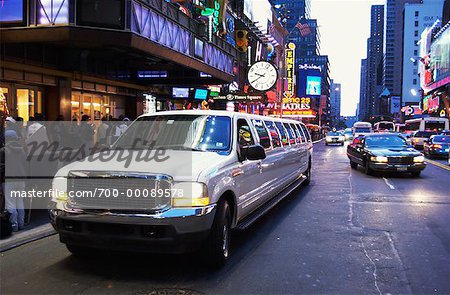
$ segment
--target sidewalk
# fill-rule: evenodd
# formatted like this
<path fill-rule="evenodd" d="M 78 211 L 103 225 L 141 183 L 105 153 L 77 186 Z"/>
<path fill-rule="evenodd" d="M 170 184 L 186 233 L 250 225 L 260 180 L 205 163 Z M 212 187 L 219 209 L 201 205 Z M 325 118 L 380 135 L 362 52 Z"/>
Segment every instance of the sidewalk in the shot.
<path fill-rule="evenodd" d="M 0 253 L 14 248 L 33 241 L 52 235 L 56 233 L 53 228 L 51 224 L 49 223 L 49 219 L 45 211 L 40 212 L 33 212 L 32 217 L 30 224 L 26 225 L 24 229 L 20 231 L 14 233 L 9 237 L 5 239 L 0 240 Z"/>

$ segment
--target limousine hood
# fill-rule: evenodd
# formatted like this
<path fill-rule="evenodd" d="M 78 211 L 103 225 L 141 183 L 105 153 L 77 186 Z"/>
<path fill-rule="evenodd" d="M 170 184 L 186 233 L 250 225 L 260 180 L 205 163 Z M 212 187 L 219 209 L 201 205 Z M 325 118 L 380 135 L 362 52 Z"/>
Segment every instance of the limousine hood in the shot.
<path fill-rule="evenodd" d="M 373 147 L 368 150 L 375 156 L 397 157 L 406 156 L 404 157 L 409 156 L 409 157 L 414 156 L 419 156 L 422 154 L 413 148 L 407 147 L 376 147 L 378 148 Z"/>
<path fill-rule="evenodd" d="M 222 162 L 226 162 L 229 156 L 225 155 L 220 155 L 214 152 L 192 151 L 180 151 L 166 150 L 164 155 L 156 158 L 147 157 L 143 159 L 143 153 L 140 154 L 136 151 L 125 151 L 121 154 L 117 153 L 110 157 L 103 153 L 98 153 L 90 156 L 82 160 L 74 162 L 63 167 L 57 172 L 56 177 L 66 177 L 70 171 L 95 171 L 134 172 L 154 174 L 164 174 L 173 177 L 175 181 L 197 181 L 201 172 L 212 167 L 218 167 Z"/>

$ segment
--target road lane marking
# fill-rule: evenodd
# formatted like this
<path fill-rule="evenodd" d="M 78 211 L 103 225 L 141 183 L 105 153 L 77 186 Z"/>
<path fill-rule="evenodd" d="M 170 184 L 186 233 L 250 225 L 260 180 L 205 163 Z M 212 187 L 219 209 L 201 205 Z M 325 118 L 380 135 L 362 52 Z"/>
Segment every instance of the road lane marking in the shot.
<path fill-rule="evenodd" d="M 450 166 L 448 166 L 439 162 L 434 161 L 429 159 L 424 160 L 428 163 L 429 163 L 436 166 L 444 169 L 450 171 Z"/>
<path fill-rule="evenodd" d="M 390 183 L 384 176 L 383 179 L 388 187 L 392 190 L 395 190 L 395 186 Z"/>

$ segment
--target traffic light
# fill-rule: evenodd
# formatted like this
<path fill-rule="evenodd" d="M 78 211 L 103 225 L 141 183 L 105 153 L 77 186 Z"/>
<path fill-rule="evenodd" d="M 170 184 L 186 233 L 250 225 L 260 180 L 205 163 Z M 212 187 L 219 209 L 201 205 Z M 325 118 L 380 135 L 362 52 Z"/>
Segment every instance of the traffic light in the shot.
<path fill-rule="evenodd" d="M 247 50 L 248 44 L 248 40 L 247 36 L 248 32 L 245 30 L 237 30 L 236 33 L 236 48 L 242 52 L 246 52 Z"/>

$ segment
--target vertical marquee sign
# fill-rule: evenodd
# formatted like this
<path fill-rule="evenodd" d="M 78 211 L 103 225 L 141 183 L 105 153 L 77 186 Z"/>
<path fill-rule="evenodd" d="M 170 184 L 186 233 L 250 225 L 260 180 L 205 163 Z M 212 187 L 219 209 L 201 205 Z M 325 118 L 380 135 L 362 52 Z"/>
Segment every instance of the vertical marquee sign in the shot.
<path fill-rule="evenodd" d="M 286 93 L 289 93 L 291 97 L 292 96 L 294 95 L 294 91 L 295 87 L 294 83 L 295 81 L 295 49 L 296 47 L 294 43 L 289 43 L 287 46 L 285 53 L 286 54 L 285 59 L 286 70 L 287 86 Z"/>

